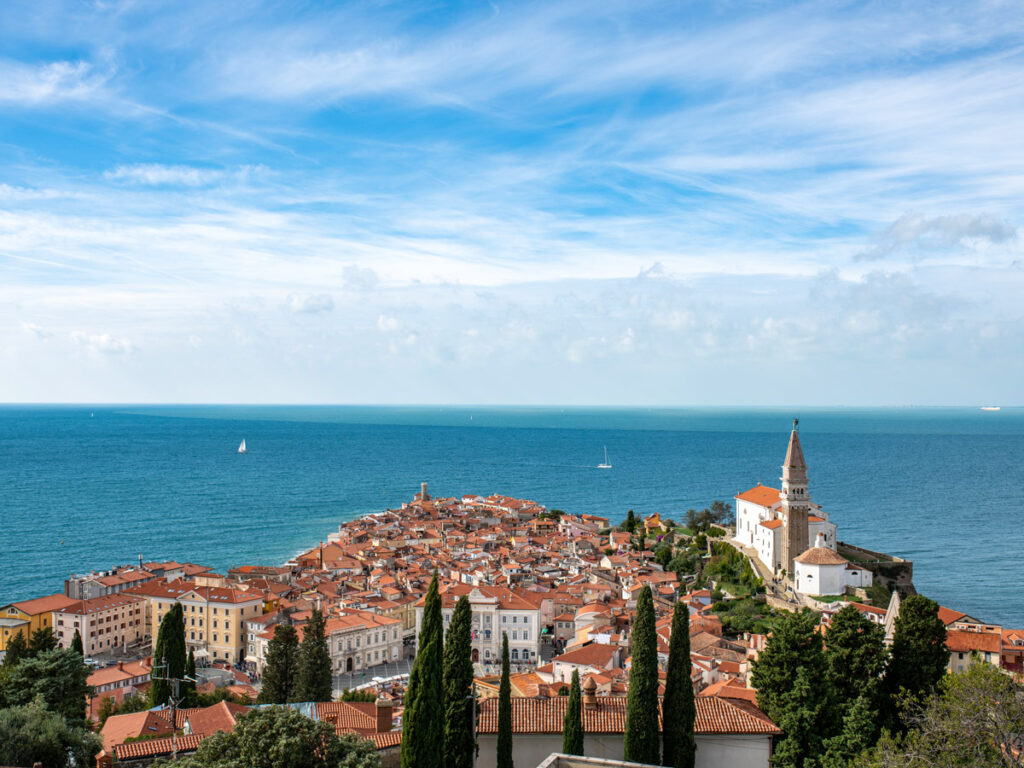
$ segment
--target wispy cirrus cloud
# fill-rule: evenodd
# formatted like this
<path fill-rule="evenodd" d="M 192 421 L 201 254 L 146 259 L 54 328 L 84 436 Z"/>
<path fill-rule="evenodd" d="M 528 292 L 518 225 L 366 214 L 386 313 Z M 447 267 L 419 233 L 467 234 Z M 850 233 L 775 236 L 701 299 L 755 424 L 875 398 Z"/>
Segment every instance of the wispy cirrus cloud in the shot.
<path fill-rule="evenodd" d="M 66 101 L 81 101 L 92 98 L 105 87 L 112 76 L 113 72 L 98 69 L 89 61 L 55 61 L 31 64 L 0 58 L 0 104 L 17 105 L 32 107 Z"/>

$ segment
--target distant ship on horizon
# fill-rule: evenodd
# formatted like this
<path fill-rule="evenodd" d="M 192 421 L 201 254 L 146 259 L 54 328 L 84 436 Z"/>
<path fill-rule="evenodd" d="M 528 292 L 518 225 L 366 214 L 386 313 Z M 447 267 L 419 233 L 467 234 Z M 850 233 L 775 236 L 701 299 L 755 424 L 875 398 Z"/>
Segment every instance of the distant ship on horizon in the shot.
<path fill-rule="evenodd" d="M 998 406 L 982 406 L 979 410 L 986 411 L 1000 411 L 1002 407 Z"/>

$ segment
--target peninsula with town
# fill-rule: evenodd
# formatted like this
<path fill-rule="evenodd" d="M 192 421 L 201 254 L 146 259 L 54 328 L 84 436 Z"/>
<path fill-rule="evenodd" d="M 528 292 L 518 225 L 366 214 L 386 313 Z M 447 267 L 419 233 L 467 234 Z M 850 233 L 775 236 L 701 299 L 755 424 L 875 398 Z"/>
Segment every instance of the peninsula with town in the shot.
<path fill-rule="evenodd" d="M 403 505 L 343 523 L 316 545 L 281 565 L 244 564 L 222 573 L 191 562 L 145 561 L 68 577 L 60 592 L 0 605 L 0 704 L 30 706 L 47 675 L 69 674 L 79 685 L 64 686 L 60 706 L 77 713 L 77 727 L 90 734 L 88 765 L 110 766 L 203 765 L 204 742 L 223 740 L 254 718 L 280 708 L 363 752 L 368 766 L 426 765 L 422 733 L 434 727 L 425 689 L 449 678 L 449 650 L 461 636 L 472 722 L 468 743 L 476 766 L 576 766 L 565 749 L 579 722 L 578 756 L 609 761 L 600 765 L 677 764 L 671 724 L 682 722 L 689 765 L 704 768 L 767 768 L 771 766 L 850 765 L 885 732 L 906 733 L 917 721 L 890 704 L 898 690 L 941 697 L 943 677 L 985 673 L 1013 683 L 1024 671 L 1024 630 L 998 626 L 916 594 L 911 562 L 840 540 L 837 523 L 813 498 L 809 469 L 795 420 L 786 443 L 780 434 L 780 488 L 757 484 L 703 510 L 678 510 L 621 520 L 557 509 L 500 494 L 433 498 L 426 483 Z M 654 718 L 654 753 L 637 746 L 643 695 Z M 85 672 L 56 672 L 51 668 L 73 650 Z M 435 707 L 451 726 L 460 695 Z M 677 701 L 692 701 L 690 714 L 668 716 Z M 428 666 L 444 640 L 445 668 Z M 829 711 L 811 705 L 827 695 Z M 186 668 L 173 669 L 175 652 Z M 439 764 L 460 764 L 451 754 Z"/>

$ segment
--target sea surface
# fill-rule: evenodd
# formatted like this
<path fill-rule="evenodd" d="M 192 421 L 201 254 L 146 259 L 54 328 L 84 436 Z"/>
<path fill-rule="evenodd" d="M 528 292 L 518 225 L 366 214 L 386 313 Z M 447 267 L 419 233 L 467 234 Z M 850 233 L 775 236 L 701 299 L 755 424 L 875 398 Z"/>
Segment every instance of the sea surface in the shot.
<path fill-rule="evenodd" d="M 826 409 L 657 409 L 396 407 L 86 406 L 0 407 L 0 604 L 59 591 L 68 575 L 130 562 L 170 559 L 206 564 L 220 571 L 245 563 L 279 564 L 326 537 L 342 521 L 409 501 L 425 480 L 433 496 L 501 493 L 532 499 L 552 508 L 598 514 L 620 521 L 629 509 L 681 518 L 686 509 L 728 499 L 759 482 L 777 484 L 793 417 L 798 415 L 813 497 L 838 525 L 840 540 L 911 559 L 918 591 L 982 620 L 1024 628 L 1024 407 L 986 413 L 974 408 Z M 606 445 L 613 469 L 599 470 Z M 249 453 L 236 453 L 244 437 Z"/>

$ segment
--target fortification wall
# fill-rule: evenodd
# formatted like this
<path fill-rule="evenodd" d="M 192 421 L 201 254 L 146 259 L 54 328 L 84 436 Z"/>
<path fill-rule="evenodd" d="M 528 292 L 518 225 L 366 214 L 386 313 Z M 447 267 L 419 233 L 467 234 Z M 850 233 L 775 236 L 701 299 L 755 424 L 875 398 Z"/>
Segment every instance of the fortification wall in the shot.
<path fill-rule="evenodd" d="M 874 551 L 839 541 L 837 545 L 837 552 L 859 566 L 871 571 L 875 584 L 881 584 L 891 591 L 899 591 L 902 595 L 917 594 L 913 582 L 913 562 L 891 555 Z"/>

